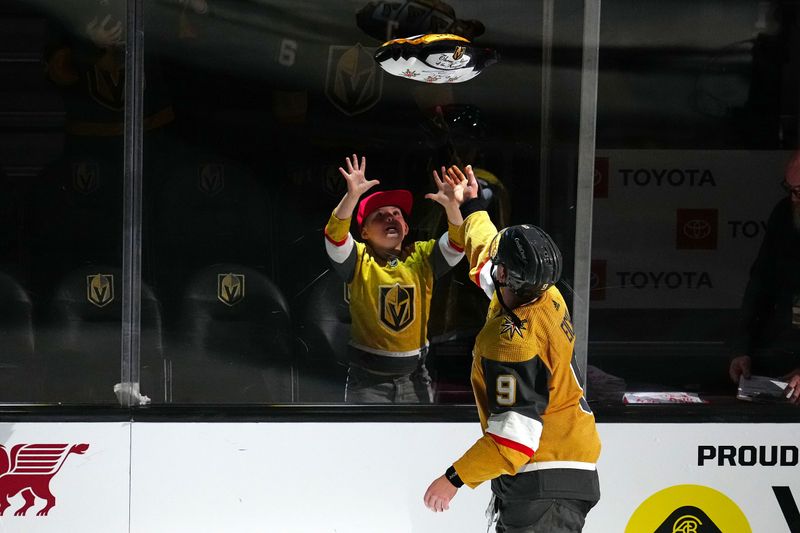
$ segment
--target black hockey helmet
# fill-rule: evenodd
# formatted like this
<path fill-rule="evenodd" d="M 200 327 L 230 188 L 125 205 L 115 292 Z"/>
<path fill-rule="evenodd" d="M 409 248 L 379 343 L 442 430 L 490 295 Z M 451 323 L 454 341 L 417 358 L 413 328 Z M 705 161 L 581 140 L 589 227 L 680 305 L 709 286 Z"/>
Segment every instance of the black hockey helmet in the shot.
<path fill-rule="evenodd" d="M 506 272 L 506 279 L 502 286 L 506 286 L 516 295 L 526 302 L 535 299 L 549 287 L 559 281 L 562 272 L 563 262 L 561 252 L 550 236 L 542 229 L 533 225 L 524 224 L 507 228 L 500 233 L 496 250 L 492 257 L 493 266 L 504 265 Z M 500 285 L 495 281 L 496 287 Z"/>
<path fill-rule="evenodd" d="M 473 143 L 484 140 L 486 136 L 486 123 L 479 108 L 469 104 L 447 104 L 434 107 L 431 116 L 422 123 L 421 127 L 425 135 L 425 140 L 430 148 L 440 148 L 449 142 L 454 144 Z"/>

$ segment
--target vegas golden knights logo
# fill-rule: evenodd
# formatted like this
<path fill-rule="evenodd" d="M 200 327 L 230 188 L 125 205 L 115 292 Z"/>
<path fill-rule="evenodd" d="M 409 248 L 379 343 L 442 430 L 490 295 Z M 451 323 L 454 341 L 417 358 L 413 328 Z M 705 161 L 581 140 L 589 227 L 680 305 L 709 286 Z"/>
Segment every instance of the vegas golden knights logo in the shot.
<path fill-rule="evenodd" d="M 382 73 L 372 55 L 374 49 L 366 49 L 359 44 L 352 46 L 330 46 L 325 85 L 325 95 L 334 106 L 346 115 L 351 116 L 364 112 L 373 107 L 381 98 L 383 80 Z"/>
<path fill-rule="evenodd" d="M 399 332 L 406 328 L 414 321 L 415 299 L 415 288 L 413 285 L 403 286 L 396 284 L 391 286 L 380 286 L 379 303 L 380 321 L 386 326 L 394 331 Z"/>
<path fill-rule="evenodd" d="M 108 55 L 95 65 L 94 69 L 87 73 L 87 81 L 89 93 L 93 99 L 101 105 L 109 109 L 116 111 L 123 111 L 125 102 L 124 97 L 125 82 L 124 71 L 124 66 Z"/>
<path fill-rule="evenodd" d="M 465 47 L 461 46 L 457 46 L 453 54 L 453 60 L 458 60 L 464 55 L 465 51 Z"/>
<path fill-rule="evenodd" d="M 206 163 L 200 165 L 198 172 L 199 176 L 198 185 L 199 190 L 208 196 L 214 196 L 223 190 L 224 186 L 224 164 L 218 164 Z"/>
<path fill-rule="evenodd" d="M 227 273 L 223 274 L 218 275 L 217 298 L 223 303 L 231 307 L 241 302 L 245 296 L 245 276 L 242 274 Z"/>
<path fill-rule="evenodd" d="M 102 308 L 114 300 L 113 275 L 109 274 L 99 274 L 87 276 L 87 298 L 89 302 L 98 307 Z"/>
<path fill-rule="evenodd" d="M 338 165 L 327 165 L 323 171 L 324 176 L 323 185 L 323 189 L 330 197 L 339 199 L 347 192 L 346 188 L 347 186 L 345 181 L 341 177 L 338 171 Z"/>
<path fill-rule="evenodd" d="M 95 191 L 99 186 L 99 169 L 97 163 L 93 161 L 81 161 L 72 163 L 72 183 L 74 190 L 82 194 L 87 195 Z"/>

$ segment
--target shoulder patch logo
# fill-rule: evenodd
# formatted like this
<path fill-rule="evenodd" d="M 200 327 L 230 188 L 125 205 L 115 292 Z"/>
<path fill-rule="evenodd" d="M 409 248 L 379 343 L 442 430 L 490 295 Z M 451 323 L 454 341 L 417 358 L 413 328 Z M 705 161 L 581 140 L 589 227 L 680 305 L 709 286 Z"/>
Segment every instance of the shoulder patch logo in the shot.
<path fill-rule="evenodd" d="M 552 300 L 553 305 L 556 311 L 558 311 L 560 309 L 560 305 L 556 300 Z"/>
<path fill-rule="evenodd" d="M 393 331 L 400 332 L 409 326 L 415 320 L 415 286 L 395 284 L 388 286 L 379 286 L 379 313 L 380 322 Z"/>
<path fill-rule="evenodd" d="M 517 335 L 521 338 L 523 338 L 522 332 L 527 330 L 526 326 L 529 320 L 522 320 L 521 324 L 518 328 L 509 316 L 504 315 L 503 319 L 505 319 L 501 325 L 500 334 L 501 337 L 504 336 L 509 340 L 513 340 L 514 336 Z"/>

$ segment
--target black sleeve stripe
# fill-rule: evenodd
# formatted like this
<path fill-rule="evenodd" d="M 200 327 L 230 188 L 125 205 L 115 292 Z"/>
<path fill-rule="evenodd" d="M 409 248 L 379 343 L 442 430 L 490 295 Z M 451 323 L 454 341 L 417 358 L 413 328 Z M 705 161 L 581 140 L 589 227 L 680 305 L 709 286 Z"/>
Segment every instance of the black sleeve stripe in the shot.
<path fill-rule="evenodd" d="M 353 246 L 352 250 L 346 259 L 342 263 L 338 263 L 330 258 L 330 263 L 333 269 L 345 282 L 350 283 L 353 279 L 355 273 L 355 269 L 357 257 L 357 247 Z"/>
<path fill-rule="evenodd" d="M 541 422 L 541 415 L 549 405 L 549 396 L 548 383 L 549 371 L 538 356 L 526 361 L 517 363 L 495 361 L 483 358 L 484 373 L 490 414 L 497 414 L 509 411 L 514 411 L 534 420 Z M 498 396 L 497 384 L 498 376 L 511 375 L 515 380 L 515 397 L 512 405 L 498 405 L 498 397 L 503 395 L 502 391 Z"/>
<path fill-rule="evenodd" d="M 431 265 L 433 272 L 434 279 L 439 279 L 453 268 L 447 263 L 447 262 L 440 248 L 438 240 L 434 246 L 431 259 Z"/>
<path fill-rule="evenodd" d="M 465 219 L 470 215 L 478 211 L 485 211 L 487 207 L 487 202 L 480 195 L 476 198 L 474 198 L 467 201 L 460 206 L 460 211 L 463 219 Z"/>

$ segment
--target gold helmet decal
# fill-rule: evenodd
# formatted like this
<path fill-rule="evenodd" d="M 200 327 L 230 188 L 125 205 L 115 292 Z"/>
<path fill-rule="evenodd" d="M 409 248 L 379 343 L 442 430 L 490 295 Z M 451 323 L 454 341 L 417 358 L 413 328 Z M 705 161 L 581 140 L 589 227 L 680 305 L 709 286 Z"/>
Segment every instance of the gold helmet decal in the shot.
<path fill-rule="evenodd" d="M 213 196 L 222 191 L 225 185 L 224 165 L 216 163 L 205 163 L 200 165 L 198 172 L 198 186 L 199 190 L 208 196 Z"/>
<path fill-rule="evenodd" d="M 99 274 L 87 276 L 87 298 L 89 302 L 98 307 L 102 308 L 109 304 L 114 298 L 113 275 L 109 274 Z"/>
<path fill-rule="evenodd" d="M 399 283 L 394 285 L 384 286 L 379 286 L 379 304 L 380 322 L 393 331 L 400 332 L 411 324 L 415 318 L 415 288 L 413 285 L 401 286 Z"/>
<path fill-rule="evenodd" d="M 225 273 L 219 273 L 218 277 L 217 298 L 223 303 L 231 307 L 241 302 L 245 296 L 245 277 L 243 274 Z"/>

